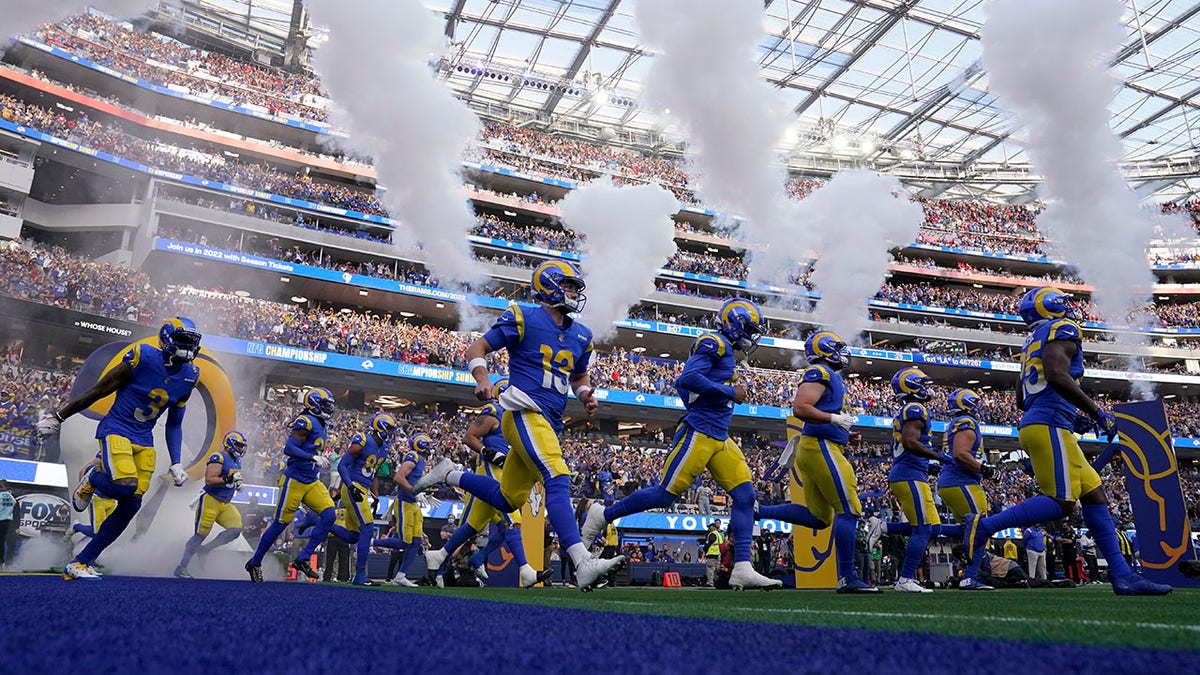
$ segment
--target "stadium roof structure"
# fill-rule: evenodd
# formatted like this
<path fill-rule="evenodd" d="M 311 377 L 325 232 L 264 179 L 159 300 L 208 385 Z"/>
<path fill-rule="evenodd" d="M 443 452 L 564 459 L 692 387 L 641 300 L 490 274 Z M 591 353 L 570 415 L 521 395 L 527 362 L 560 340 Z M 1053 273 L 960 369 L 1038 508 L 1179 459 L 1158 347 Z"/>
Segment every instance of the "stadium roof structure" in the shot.
<path fill-rule="evenodd" d="M 980 30 L 985 20 L 984 0 L 764 0 L 764 33 L 757 52 L 763 75 L 795 114 L 793 147 L 784 148 L 794 169 L 819 175 L 860 164 L 898 175 L 926 196 L 944 194 L 1013 202 L 1031 201 L 1037 177 L 1030 174 L 1019 125 L 988 92 L 988 77 L 981 67 Z M 426 6 L 445 14 L 448 51 L 440 66 L 448 85 L 478 109 L 558 130 L 639 144 L 664 144 L 661 116 L 642 104 L 642 83 L 654 54 L 642 45 L 634 16 L 636 0 L 426 0 Z M 1142 196 L 1163 202 L 1192 197 L 1200 187 L 1200 100 L 1200 3 L 1182 0 L 1127 0 L 1126 39 L 1113 60 L 1113 69 L 1125 83 L 1111 104 L 1112 126 L 1124 141 L 1125 175 Z"/>

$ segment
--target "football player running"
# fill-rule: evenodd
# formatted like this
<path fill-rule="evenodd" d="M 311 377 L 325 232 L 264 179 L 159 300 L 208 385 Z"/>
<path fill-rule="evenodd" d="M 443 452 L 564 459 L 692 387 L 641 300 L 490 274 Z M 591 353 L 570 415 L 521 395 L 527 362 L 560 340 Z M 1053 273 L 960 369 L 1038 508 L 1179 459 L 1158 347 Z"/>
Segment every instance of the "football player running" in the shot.
<path fill-rule="evenodd" d="M 184 412 L 187 401 L 199 379 L 199 369 L 193 362 L 200 352 L 201 333 L 190 319 L 175 316 L 164 323 L 159 330 L 159 347 L 139 342 L 126 349 L 117 364 L 102 375 L 95 385 L 61 409 L 38 421 L 38 433 L 44 437 L 57 434 L 63 421 L 108 396 L 115 393 L 111 407 L 97 427 L 96 436 L 100 444 L 100 466 L 88 465 L 72 496 L 73 508 L 81 512 L 87 509 L 94 494 L 115 500 L 116 505 L 84 549 L 67 564 L 63 571 L 64 579 L 99 580 L 91 565 L 98 556 L 122 534 L 141 507 L 143 494 L 149 489 L 157 459 L 153 441 L 153 430 L 159 418 L 166 412 L 166 443 L 171 463 L 168 471 L 175 486 L 182 486 L 188 479 L 181 463 Z"/>
<path fill-rule="evenodd" d="M 733 565 L 728 584 L 735 590 L 750 588 L 772 589 L 782 586 L 782 581 L 761 575 L 752 568 L 752 535 L 756 497 L 748 464 L 742 451 L 729 434 L 734 405 L 744 401 L 747 391 L 737 380 L 735 350 L 747 354 L 753 352 L 763 331 L 761 310 L 750 300 L 735 298 L 726 302 L 718 312 L 719 330 L 698 336 L 692 345 L 689 358 L 675 384 L 686 410 L 676 426 L 671 450 L 667 457 L 658 485 L 644 488 L 607 507 L 597 502 L 589 508 L 581 533 L 585 544 L 591 545 L 609 523 L 618 518 L 652 509 L 669 507 L 693 484 L 700 473 L 707 469 L 716 481 L 732 498 L 730 531 L 734 544 Z"/>
<path fill-rule="evenodd" d="M 500 428 L 510 447 L 501 481 L 465 472 L 448 459 L 439 462 L 416 487 L 417 492 L 438 484 L 456 485 L 505 514 L 519 509 L 527 499 L 534 482 L 541 481 L 545 488 L 546 512 L 563 548 L 575 564 L 579 588 L 587 593 L 606 580 L 626 563 L 623 556 L 605 560 L 593 559 L 580 537 L 569 495 L 570 477 L 557 434 L 564 430 L 563 414 L 571 390 L 591 417 L 599 405 L 589 381 L 588 368 L 594 347 L 591 330 L 570 316 L 583 308 L 585 283 L 578 270 L 568 262 L 555 260 L 542 263 L 532 273 L 531 286 L 539 306 L 528 310 L 513 302 L 484 336 L 473 343 L 467 351 L 469 369 L 476 381 L 475 396 L 482 401 L 492 400 L 494 388 L 488 376 L 486 354 L 503 348 L 508 351 L 510 385 L 498 400 L 504 411 Z"/>
<path fill-rule="evenodd" d="M 1081 410 L 1111 442 L 1117 440 L 1117 423 L 1112 413 L 1099 407 L 1078 385 L 1084 371 L 1081 328 L 1073 319 L 1068 295 L 1053 287 L 1039 287 L 1028 292 L 1020 302 L 1019 313 L 1031 331 L 1022 349 L 1020 385 L 1017 390 L 1017 403 L 1023 412 L 1019 426 L 1019 443 L 1031 460 L 1033 471 L 1042 493 L 990 517 L 976 517 L 968 513 L 964 524 L 973 561 L 964 572 L 964 579 L 975 577 L 985 542 L 995 533 L 1005 528 L 1021 528 L 1069 516 L 1081 502 L 1083 519 L 1095 544 L 1108 562 L 1113 591 L 1119 595 L 1166 595 L 1173 587 L 1156 583 L 1134 572 L 1124 560 L 1100 477 L 1086 459 L 1072 431 L 1080 427 Z"/>
<path fill-rule="evenodd" d="M 187 568 L 190 560 L 197 552 L 206 553 L 238 538 L 242 531 L 242 515 L 232 503 L 233 496 L 244 486 L 241 461 L 247 446 L 246 437 L 238 431 L 231 431 L 224 436 L 221 450 L 210 455 L 205 468 L 204 483 L 200 497 L 195 506 L 194 533 L 185 544 L 183 555 L 173 574 L 179 578 L 193 578 Z M 205 546 L 204 541 L 211 531 L 214 522 L 225 529 Z"/>
<path fill-rule="evenodd" d="M 805 340 L 805 354 L 809 364 L 801 374 L 801 382 L 793 401 L 793 420 L 789 419 L 789 427 L 803 426 L 788 446 L 795 452 L 785 452 L 769 476 L 780 481 L 793 469 L 803 486 L 806 506 L 797 504 L 763 506 L 758 509 L 758 517 L 776 519 L 815 529 L 824 529 L 832 525 L 838 578 L 836 592 L 846 594 L 880 593 L 879 589 L 861 579 L 854 568 L 854 558 L 857 523 L 863 512 L 857 490 L 857 476 L 843 452 L 848 443 L 859 441 L 860 435 L 850 430 L 857 418 L 844 412 L 849 400 L 848 388 L 839 372 L 850 363 L 850 351 L 845 342 L 832 331 L 817 331 Z"/>

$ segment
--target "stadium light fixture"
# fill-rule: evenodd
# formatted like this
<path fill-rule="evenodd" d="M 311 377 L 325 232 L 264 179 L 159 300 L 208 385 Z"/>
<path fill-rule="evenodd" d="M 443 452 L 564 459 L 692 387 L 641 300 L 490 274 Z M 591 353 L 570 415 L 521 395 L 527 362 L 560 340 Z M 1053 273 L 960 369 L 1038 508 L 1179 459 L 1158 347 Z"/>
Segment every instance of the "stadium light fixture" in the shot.
<path fill-rule="evenodd" d="M 412 312 L 406 311 L 402 311 L 398 313 L 400 314 L 399 315 L 405 318 L 411 318 L 416 316 L 416 314 Z"/>
<path fill-rule="evenodd" d="M 644 334 L 639 332 L 637 333 L 635 333 L 635 337 L 640 339 L 644 337 Z"/>
<path fill-rule="evenodd" d="M 283 283 L 288 283 L 290 282 L 290 278 L 286 276 L 281 276 L 279 280 Z"/>
<path fill-rule="evenodd" d="M 238 297 L 245 298 L 250 296 L 250 292 L 243 290 L 236 290 L 232 293 Z"/>
<path fill-rule="evenodd" d="M 646 351 L 646 347 L 642 346 L 638 346 L 631 349 L 631 351 L 635 353 L 643 353 Z"/>
<path fill-rule="evenodd" d="M 344 307 L 340 311 L 341 313 L 346 314 L 350 314 L 354 311 L 352 309 Z"/>
<path fill-rule="evenodd" d="M 368 295 L 368 291 L 364 289 L 359 289 L 357 293 L 361 296 L 366 296 Z"/>
<path fill-rule="evenodd" d="M 972 379 L 967 381 L 968 386 L 969 385 L 974 385 L 979 383 L 979 379 Z"/>
<path fill-rule="evenodd" d="M 301 296 L 291 296 L 291 300 L 296 303 L 306 303 L 308 298 Z"/>
<path fill-rule="evenodd" d="M 660 359 L 661 358 L 668 358 L 671 356 L 670 353 L 664 352 L 659 354 Z"/>
<path fill-rule="evenodd" d="M 445 308 L 445 304 L 441 302 L 434 303 L 436 308 L 441 309 Z"/>

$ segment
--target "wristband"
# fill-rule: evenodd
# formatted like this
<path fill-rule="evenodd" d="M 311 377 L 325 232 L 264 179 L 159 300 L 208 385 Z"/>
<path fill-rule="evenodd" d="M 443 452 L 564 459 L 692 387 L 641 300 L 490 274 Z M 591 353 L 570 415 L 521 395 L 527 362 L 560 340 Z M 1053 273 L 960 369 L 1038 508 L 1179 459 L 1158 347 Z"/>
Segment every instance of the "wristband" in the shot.
<path fill-rule="evenodd" d="M 473 372 L 475 368 L 480 367 L 484 368 L 486 370 L 488 366 L 487 360 L 481 357 L 477 357 L 470 360 L 468 364 L 468 371 Z"/>
<path fill-rule="evenodd" d="M 583 393 L 588 392 L 594 392 L 594 387 L 587 385 L 583 385 L 574 389 L 574 393 L 577 398 L 581 397 Z"/>

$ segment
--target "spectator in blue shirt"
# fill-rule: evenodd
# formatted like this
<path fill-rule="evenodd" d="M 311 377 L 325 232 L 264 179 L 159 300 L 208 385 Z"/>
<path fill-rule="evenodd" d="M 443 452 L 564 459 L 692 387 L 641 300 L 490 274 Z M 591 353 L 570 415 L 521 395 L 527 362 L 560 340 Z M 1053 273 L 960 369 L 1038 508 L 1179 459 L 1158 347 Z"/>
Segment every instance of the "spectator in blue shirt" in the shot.
<path fill-rule="evenodd" d="M 1028 571 L 1030 577 L 1036 579 L 1047 579 L 1045 533 L 1040 526 L 1035 525 L 1024 529 L 1024 540 L 1026 551 Z"/>

